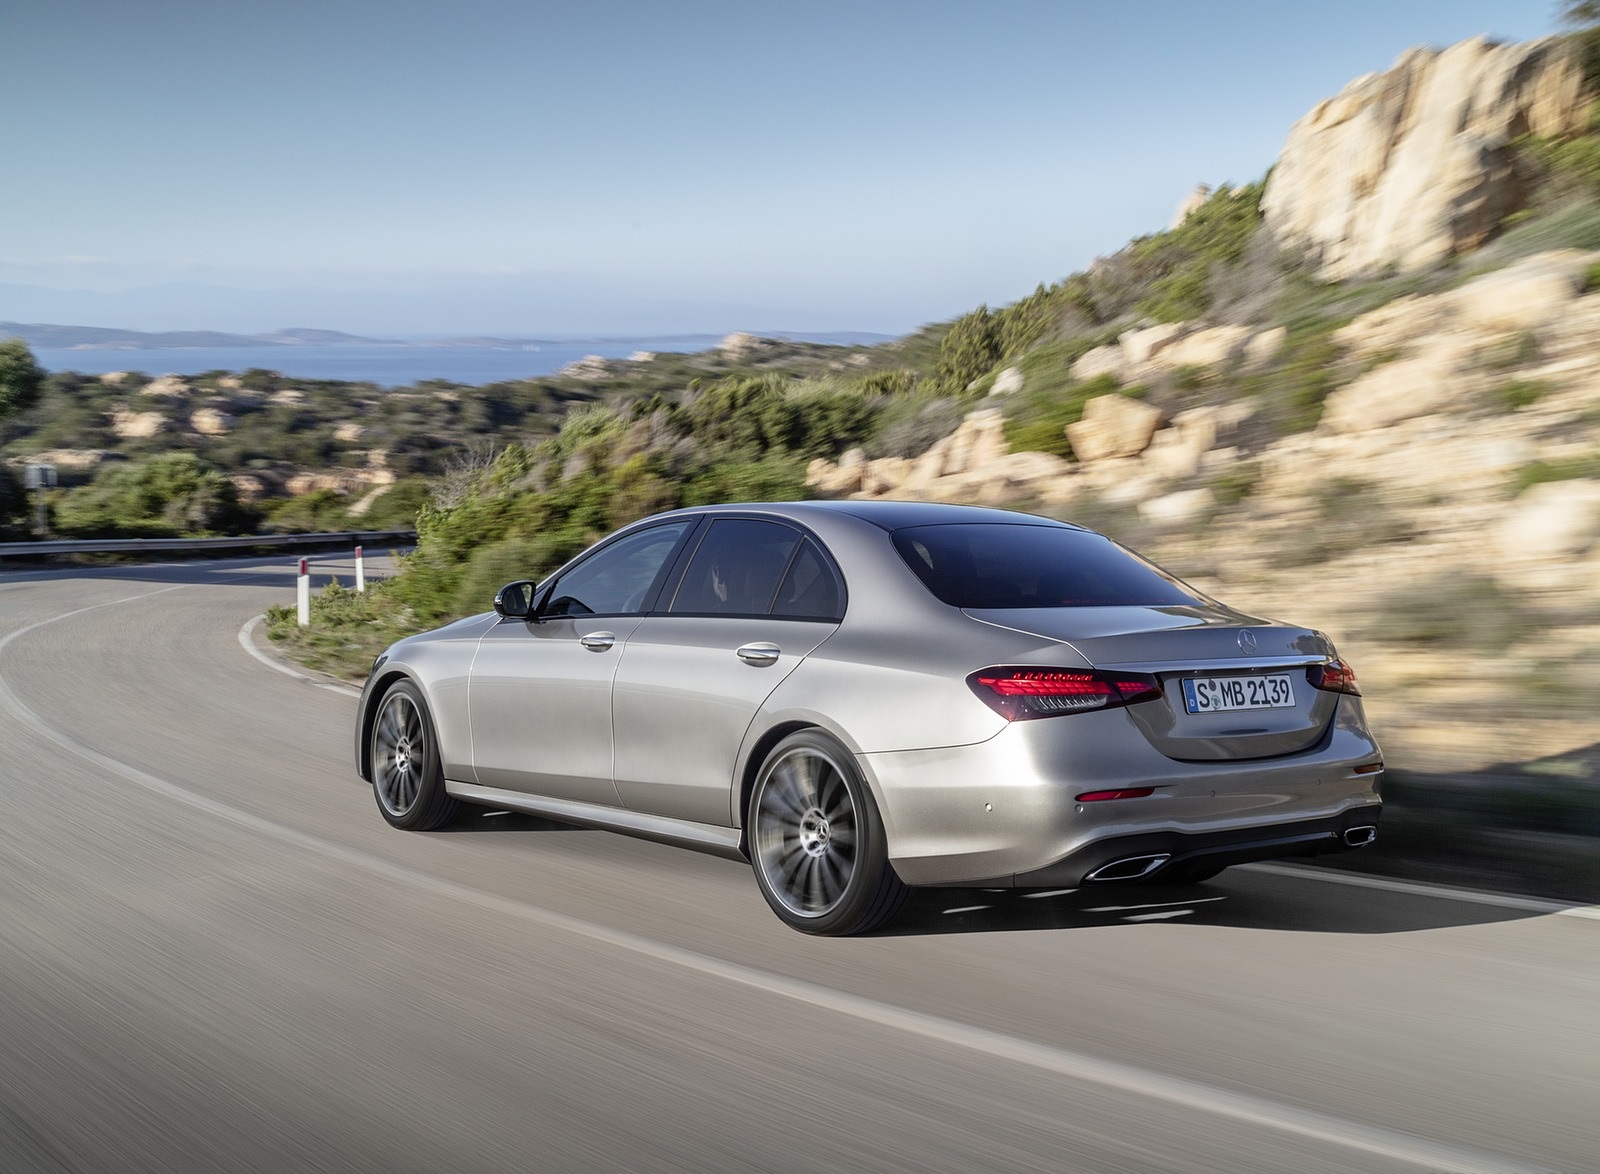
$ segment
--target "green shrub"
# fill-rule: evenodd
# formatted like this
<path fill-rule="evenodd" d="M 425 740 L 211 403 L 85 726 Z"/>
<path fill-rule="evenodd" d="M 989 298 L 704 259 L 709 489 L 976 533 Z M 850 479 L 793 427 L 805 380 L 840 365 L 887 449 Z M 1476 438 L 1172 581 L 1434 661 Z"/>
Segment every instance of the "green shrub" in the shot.
<path fill-rule="evenodd" d="M 1023 362 L 1024 387 L 1008 406 L 1005 434 L 1010 452 L 1035 451 L 1071 458 L 1072 451 L 1065 432 L 1066 426 L 1081 421 L 1087 401 L 1098 396 L 1119 393 L 1136 399 L 1147 390 L 1141 385 L 1123 388 L 1108 374 L 1080 382 L 1071 379 L 1070 368 L 1063 367 L 1048 345 L 1026 356 Z"/>
<path fill-rule="evenodd" d="M 253 533 L 259 515 L 239 503 L 236 488 L 228 478 L 187 453 L 171 453 L 142 461 L 102 466 L 90 485 L 63 493 L 57 505 L 55 526 L 61 533 L 74 537 L 147 537 Z"/>
<path fill-rule="evenodd" d="M 1262 471 L 1258 462 L 1251 460 L 1239 460 L 1228 468 L 1212 476 L 1207 483 L 1218 506 L 1224 508 L 1232 507 L 1254 493 L 1261 480 Z"/>
<path fill-rule="evenodd" d="M 1453 574 L 1436 577 L 1388 594 L 1366 635 L 1374 639 L 1417 646 L 1469 649 L 1485 653 L 1500 653 L 1538 630 L 1538 620 L 1515 595 L 1487 576 Z"/>
<path fill-rule="evenodd" d="M 1496 401 L 1507 410 L 1514 410 L 1529 406 L 1547 394 L 1550 388 L 1547 382 L 1536 380 L 1513 380 L 1499 386 L 1494 393 Z"/>
<path fill-rule="evenodd" d="M 1518 495 L 1535 485 L 1558 481 L 1591 478 L 1600 479 L 1600 451 L 1585 455 L 1559 459 L 1534 461 L 1519 468 L 1512 480 L 1512 495 Z"/>

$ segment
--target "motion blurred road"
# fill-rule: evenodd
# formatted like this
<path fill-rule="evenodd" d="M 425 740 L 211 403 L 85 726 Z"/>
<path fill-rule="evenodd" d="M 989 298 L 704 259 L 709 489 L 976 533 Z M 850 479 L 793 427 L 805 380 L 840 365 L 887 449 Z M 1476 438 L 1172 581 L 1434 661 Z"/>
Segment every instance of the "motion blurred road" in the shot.
<path fill-rule="evenodd" d="M 925 891 L 887 934 L 819 941 L 790 932 L 765 907 L 746 866 L 619 836 L 491 813 L 429 836 L 388 829 L 350 761 L 353 696 L 291 677 L 247 653 L 240 632 L 267 604 L 293 602 L 292 566 L 283 560 L 0 574 L 0 1171 L 408 1170 L 1315 1172 L 1600 1170 L 1600 915 L 1525 899 L 1460 896 L 1279 866 L 1236 870 L 1193 890 L 1125 887 L 1051 894 Z"/>

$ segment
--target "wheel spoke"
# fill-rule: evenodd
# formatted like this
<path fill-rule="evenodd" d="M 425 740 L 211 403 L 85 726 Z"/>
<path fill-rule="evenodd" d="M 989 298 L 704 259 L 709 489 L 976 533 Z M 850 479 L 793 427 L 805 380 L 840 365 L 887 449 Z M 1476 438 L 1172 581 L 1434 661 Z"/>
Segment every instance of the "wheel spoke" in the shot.
<path fill-rule="evenodd" d="M 762 802 L 764 810 L 770 810 L 787 825 L 796 826 L 805 813 L 806 807 L 798 785 L 790 771 L 781 767 L 774 774 L 771 782 L 764 792 Z"/>
<path fill-rule="evenodd" d="M 848 873 L 836 855 L 830 850 L 818 859 L 818 868 L 827 905 L 831 905 L 839 899 L 848 881 Z"/>

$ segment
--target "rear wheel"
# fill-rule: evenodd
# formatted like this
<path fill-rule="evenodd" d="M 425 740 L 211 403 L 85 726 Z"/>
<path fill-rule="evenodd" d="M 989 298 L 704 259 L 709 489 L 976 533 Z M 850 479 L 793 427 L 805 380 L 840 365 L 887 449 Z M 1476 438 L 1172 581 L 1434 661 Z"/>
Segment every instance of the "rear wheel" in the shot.
<path fill-rule="evenodd" d="M 888 863 L 886 837 L 874 802 L 850 753 L 822 731 L 806 730 L 787 737 L 774 748 L 763 765 L 752 792 L 747 822 L 751 857 L 758 885 L 773 911 L 792 928 L 816 935 L 844 935 L 865 932 L 886 923 L 900 908 L 908 891 Z"/>
<path fill-rule="evenodd" d="M 370 758 L 374 794 L 383 817 L 393 826 L 408 830 L 431 830 L 452 821 L 462 805 L 445 790 L 436 733 L 421 692 L 410 680 L 399 680 L 383 696 L 371 731 Z"/>

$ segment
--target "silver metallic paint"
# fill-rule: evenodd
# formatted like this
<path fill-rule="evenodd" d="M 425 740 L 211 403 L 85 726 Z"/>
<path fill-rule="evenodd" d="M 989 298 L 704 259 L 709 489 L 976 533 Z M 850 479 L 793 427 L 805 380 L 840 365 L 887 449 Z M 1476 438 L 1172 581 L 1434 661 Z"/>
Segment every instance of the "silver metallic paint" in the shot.
<path fill-rule="evenodd" d="M 883 818 L 892 862 L 907 884 L 998 882 L 1039 868 L 1096 839 L 1149 831 L 1240 831 L 1380 805 L 1373 775 L 1353 775 L 1352 767 L 1380 759 L 1356 697 L 1306 691 L 1305 704 L 1271 719 L 1246 711 L 1252 727 L 1280 723 L 1258 746 L 1265 757 L 1220 761 L 1254 736 L 1198 727 L 1165 702 L 1010 724 L 971 694 L 966 675 L 997 663 L 1086 668 L 1095 662 L 1161 674 L 1173 697 L 1179 675 L 1223 667 L 1294 671 L 1335 654 L 1321 633 L 1248 616 L 1211 602 L 1191 609 L 1070 608 L 966 614 L 935 599 L 896 554 L 882 525 L 827 503 L 793 503 L 683 511 L 771 516 L 808 528 L 837 560 L 850 599 L 842 624 L 828 625 L 674 617 L 599 617 L 502 625 L 483 615 L 398 643 L 363 697 L 364 714 L 377 681 L 400 672 L 418 682 L 434 711 L 449 790 L 459 797 L 725 853 L 741 845 L 742 787 L 760 761 L 758 751 L 785 730 L 812 725 L 836 737 L 856 758 Z M 583 656 L 606 667 L 583 676 L 577 694 L 538 681 L 553 660 L 584 666 Z M 1078 805 L 1076 791 L 1117 785 L 1157 786 L 1151 799 Z M 600 777 L 596 730 L 614 726 L 620 740 L 610 777 Z M 738 659 L 738 647 L 767 640 L 783 649 L 775 665 L 755 666 Z M 597 726 L 599 685 L 629 664 L 635 664 Z M 614 646 L 596 654 L 577 645 L 579 627 L 616 633 Z M 552 765 L 550 751 L 580 727 L 589 735 Z M 1237 634 L 1246 625 L 1259 642 L 1254 657 L 1242 653 Z M 833 630 L 794 641 L 799 628 Z M 1284 753 L 1285 737 L 1299 740 L 1298 752 Z M 501 626 L 543 633 L 516 637 Z"/>

